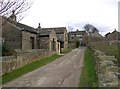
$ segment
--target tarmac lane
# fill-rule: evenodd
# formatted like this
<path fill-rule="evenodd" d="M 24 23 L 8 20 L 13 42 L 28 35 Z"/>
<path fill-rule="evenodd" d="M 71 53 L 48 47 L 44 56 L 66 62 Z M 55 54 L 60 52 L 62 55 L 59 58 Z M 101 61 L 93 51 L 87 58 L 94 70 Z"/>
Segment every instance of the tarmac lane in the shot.
<path fill-rule="evenodd" d="M 17 79 L 7 83 L 2 86 L 3 87 L 78 87 L 79 85 L 80 75 L 83 65 L 84 52 L 85 48 L 79 48 L 72 50 L 70 53 L 66 54 L 65 55 L 50 63 L 36 70 L 22 76 L 18 78 Z"/>

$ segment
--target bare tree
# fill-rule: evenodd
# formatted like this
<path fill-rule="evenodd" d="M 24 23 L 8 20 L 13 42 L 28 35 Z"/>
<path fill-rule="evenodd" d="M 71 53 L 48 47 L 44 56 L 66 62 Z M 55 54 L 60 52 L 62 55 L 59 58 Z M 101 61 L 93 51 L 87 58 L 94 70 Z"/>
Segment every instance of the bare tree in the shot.
<path fill-rule="evenodd" d="M 73 31 L 73 27 L 69 26 L 68 27 L 68 31 L 72 32 Z"/>
<path fill-rule="evenodd" d="M 83 28 L 89 33 L 93 33 L 99 30 L 94 26 L 90 24 L 86 24 Z"/>
<path fill-rule="evenodd" d="M 18 18 L 17 20 L 20 21 L 22 18 L 23 20 L 24 15 L 24 11 L 25 13 L 32 5 L 33 0 L 0 0 L 0 16 L 4 16 L 9 17 L 12 13 L 14 10 L 14 14 L 19 17 Z"/>

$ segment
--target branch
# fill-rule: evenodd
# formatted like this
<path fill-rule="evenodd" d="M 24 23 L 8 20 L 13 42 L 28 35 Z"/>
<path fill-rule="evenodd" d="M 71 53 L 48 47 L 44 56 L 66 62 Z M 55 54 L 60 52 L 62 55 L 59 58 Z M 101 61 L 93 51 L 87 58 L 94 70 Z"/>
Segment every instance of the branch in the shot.
<path fill-rule="evenodd" d="M 23 14 L 25 12 L 29 9 L 31 9 L 29 8 L 33 5 L 31 3 L 33 2 L 28 2 L 31 0 L 2 0 L 0 3 L 0 7 L 1 5 L 0 10 L 0 15 L 3 16 L 9 17 L 14 9 L 15 13 L 15 15 Z"/>

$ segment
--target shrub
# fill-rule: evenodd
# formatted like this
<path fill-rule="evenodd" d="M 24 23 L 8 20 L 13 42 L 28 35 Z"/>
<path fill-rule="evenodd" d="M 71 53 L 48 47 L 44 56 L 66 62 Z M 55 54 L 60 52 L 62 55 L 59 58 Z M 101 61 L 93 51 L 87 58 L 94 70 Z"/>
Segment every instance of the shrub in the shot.
<path fill-rule="evenodd" d="M 7 56 L 16 55 L 16 54 L 15 50 L 6 44 L 3 44 L 2 47 L 2 56 Z"/>

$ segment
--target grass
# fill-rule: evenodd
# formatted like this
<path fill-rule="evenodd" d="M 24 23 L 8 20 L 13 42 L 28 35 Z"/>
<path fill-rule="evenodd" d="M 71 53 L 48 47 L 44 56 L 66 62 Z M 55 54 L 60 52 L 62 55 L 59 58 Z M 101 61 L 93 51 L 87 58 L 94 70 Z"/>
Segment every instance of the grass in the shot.
<path fill-rule="evenodd" d="M 14 70 L 10 72 L 3 75 L 2 76 L 2 84 L 6 83 L 19 77 L 32 71 L 37 69 L 38 68 L 39 68 L 51 62 L 60 57 L 62 56 L 56 54 L 54 55 L 53 55 L 49 57 L 44 58 L 44 59 L 33 62 L 20 68 Z"/>
<path fill-rule="evenodd" d="M 93 62 L 93 58 L 91 50 L 87 48 L 85 51 L 84 58 L 84 66 L 82 70 L 82 73 L 80 77 L 80 87 L 98 87 L 98 81 L 97 76 L 95 71 Z"/>

